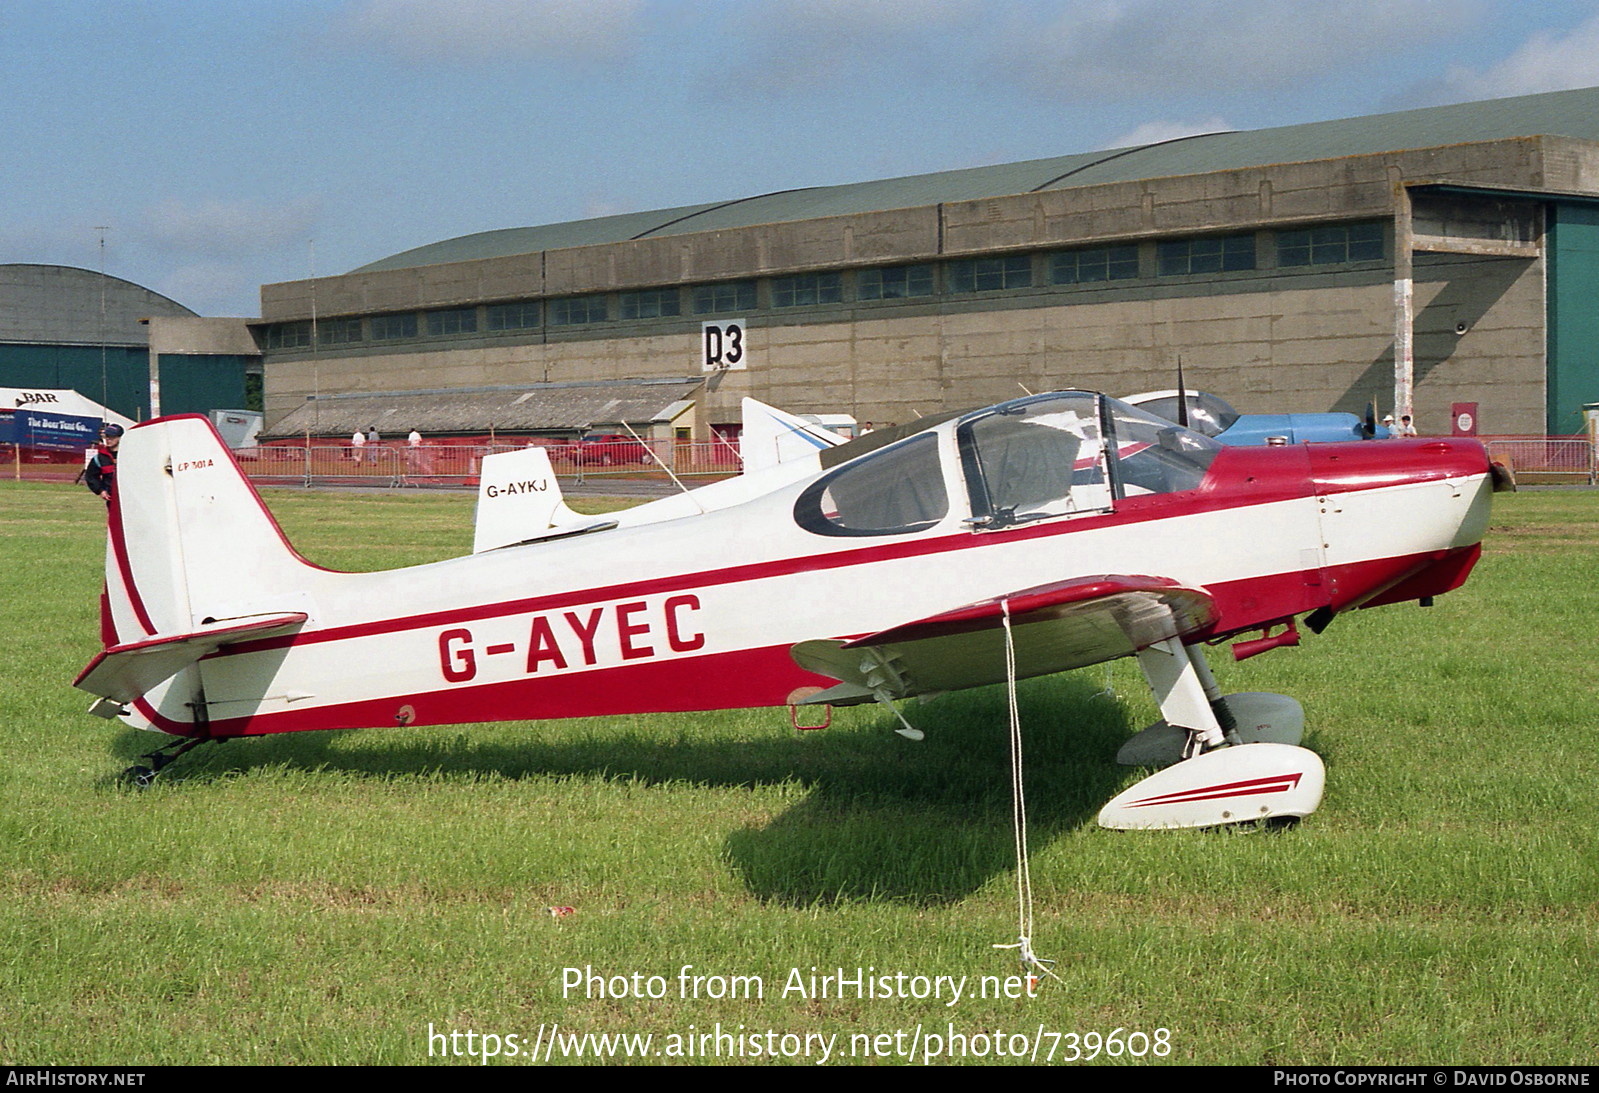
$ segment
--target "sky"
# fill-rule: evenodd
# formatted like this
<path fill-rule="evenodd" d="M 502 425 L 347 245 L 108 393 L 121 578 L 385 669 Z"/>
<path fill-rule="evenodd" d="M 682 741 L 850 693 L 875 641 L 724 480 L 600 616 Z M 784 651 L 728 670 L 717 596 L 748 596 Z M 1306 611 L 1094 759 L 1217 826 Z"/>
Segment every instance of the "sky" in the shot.
<path fill-rule="evenodd" d="M 406 249 L 475 232 L 1073 153 L 1223 129 L 1252 129 L 1599 84 L 1599 0 L 495 0 L 5 0 L 0 6 L 0 100 L 7 108 L 0 171 L 0 260 L 98 269 L 156 290 L 204 315 L 257 316 L 261 284 L 341 273 Z"/>

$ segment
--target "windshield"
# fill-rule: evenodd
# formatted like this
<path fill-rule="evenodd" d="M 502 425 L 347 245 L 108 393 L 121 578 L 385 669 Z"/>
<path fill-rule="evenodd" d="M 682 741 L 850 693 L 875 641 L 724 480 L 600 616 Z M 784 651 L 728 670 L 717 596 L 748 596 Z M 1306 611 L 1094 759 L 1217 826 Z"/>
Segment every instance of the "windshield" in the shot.
<path fill-rule="evenodd" d="M 975 525 L 994 528 L 1070 513 L 1103 510 L 1110 506 L 1110 492 L 1105 471 L 1097 396 L 1089 393 L 1072 392 L 1015 400 L 961 423 L 957 435 Z"/>

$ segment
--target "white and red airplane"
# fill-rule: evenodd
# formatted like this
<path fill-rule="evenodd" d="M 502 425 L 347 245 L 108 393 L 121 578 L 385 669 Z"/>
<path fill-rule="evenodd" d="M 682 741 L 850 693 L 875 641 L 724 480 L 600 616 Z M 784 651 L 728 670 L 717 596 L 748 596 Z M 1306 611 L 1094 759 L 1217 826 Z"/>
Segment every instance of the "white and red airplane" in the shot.
<path fill-rule="evenodd" d="M 1231 448 L 1103 395 L 1058 391 L 850 441 L 750 402 L 743 475 L 598 519 L 566 509 L 541 448 L 485 461 L 473 555 L 394 571 L 340 574 L 308 563 L 294 551 L 207 420 L 191 416 L 157 419 L 127 431 L 111 511 L 100 651 L 75 684 L 99 697 L 93 712 L 180 738 L 128 773 L 140 782 L 201 741 L 292 731 L 881 701 L 915 739 L 896 701 L 1136 656 L 1166 719 L 1128 741 L 1122 761 L 1165 767 L 1107 804 L 1100 821 L 1114 827 L 1176 827 L 1305 815 L 1319 804 L 1324 776 L 1319 757 L 1302 746 L 1299 704 L 1280 695 L 1221 695 L 1202 647 L 1258 631 L 1235 656 L 1298 642 L 1297 616 L 1319 633 L 1340 611 L 1432 597 L 1461 585 L 1477 559 L 1498 476 L 1479 443 L 1461 439 Z"/>

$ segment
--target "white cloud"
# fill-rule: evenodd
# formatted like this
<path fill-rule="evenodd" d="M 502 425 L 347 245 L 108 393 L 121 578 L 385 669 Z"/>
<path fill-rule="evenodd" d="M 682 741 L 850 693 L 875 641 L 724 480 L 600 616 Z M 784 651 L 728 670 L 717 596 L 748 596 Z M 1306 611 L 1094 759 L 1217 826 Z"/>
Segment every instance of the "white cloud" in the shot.
<path fill-rule="evenodd" d="M 1599 14 L 1564 34 L 1542 31 L 1533 35 L 1502 61 L 1481 71 L 1452 65 L 1443 81 L 1454 101 L 1502 97 L 1599 85 Z"/>
<path fill-rule="evenodd" d="M 1009 59 L 1026 81 L 1038 87 L 1099 99 L 1132 98 L 1150 94 L 1195 94 L 1282 89 L 1350 69 L 1374 57 L 1390 55 L 1455 34 L 1481 12 L 1480 0 L 1103 0 L 1057 8 L 1041 23 L 1030 8 L 1008 20 L 990 65 Z"/>
<path fill-rule="evenodd" d="M 611 60 L 630 53 L 640 35 L 644 0 L 362 0 L 339 19 L 335 29 L 346 36 L 412 60 L 476 60 L 503 57 L 537 57 L 549 60 Z"/>
<path fill-rule="evenodd" d="M 240 309 L 240 300 L 252 299 L 260 286 L 252 268 L 245 265 L 216 261 L 198 261 L 166 271 L 150 287 L 201 315 L 211 316 L 228 315 L 252 316 L 259 311 L 258 305 Z"/>
<path fill-rule="evenodd" d="M 248 200 L 226 201 L 216 199 L 192 203 L 170 198 L 144 210 L 143 233 L 155 247 L 179 252 L 212 256 L 262 254 L 289 243 L 311 238 L 320 213 L 320 201 L 307 197 L 279 204 Z"/>
<path fill-rule="evenodd" d="M 638 211 L 637 206 L 618 199 L 612 196 L 595 193 L 588 196 L 584 201 L 582 216 L 585 220 L 612 216 Z"/>
<path fill-rule="evenodd" d="M 1134 147 L 1164 142 L 1201 134 L 1230 131 L 1236 128 L 1218 116 L 1192 121 L 1170 120 L 1156 120 L 1147 122 L 1104 143 L 1101 147 L 1108 149 Z"/>
<path fill-rule="evenodd" d="M 748 90 L 785 93 L 818 88 L 825 82 L 848 83 L 882 75 L 886 69 L 914 69 L 921 78 L 942 72 L 952 78 L 951 63 L 960 68 L 970 37 L 981 32 L 985 5 L 977 0 L 768 0 L 731 8 L 733 15 L 721 28 L 728 41 L 731 77 L 736 86 Z"/>

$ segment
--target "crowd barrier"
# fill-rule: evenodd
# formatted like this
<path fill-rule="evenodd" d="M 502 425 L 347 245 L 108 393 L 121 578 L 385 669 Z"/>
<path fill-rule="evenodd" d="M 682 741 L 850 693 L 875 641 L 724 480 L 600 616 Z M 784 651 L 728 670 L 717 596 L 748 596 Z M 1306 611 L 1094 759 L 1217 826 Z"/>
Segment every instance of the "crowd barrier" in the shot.
<path fill-rule="evenodd" d="M 234 453 L 249 478 L 262 484 L 456 488 L 476 486 L 485 456 L 522 449 L 523 444 L 401 445 L 332 446 L 273 445 L 238 450 Z M 736 447 L 726 442 L 692 442 L 665 440 L 544 445 L 558 478 L 571 483 L 622 478 L 667 478 L 667 470 L 680 478 L 726 477 L 740 472 Z"/>
<path fill-rule="evenodd" d="M 1506 464 L 1520 481 L 1531 483 L 1539 480 L 1573 482 L 1584 482 L 1590 485 L 1599 484 L 1599 454 L 1593 441 L 1580 435 L 1565 437 L 1530 436 L 1496 436 L 1480 438 L 1487 447 L 1492 458 Z"/>

